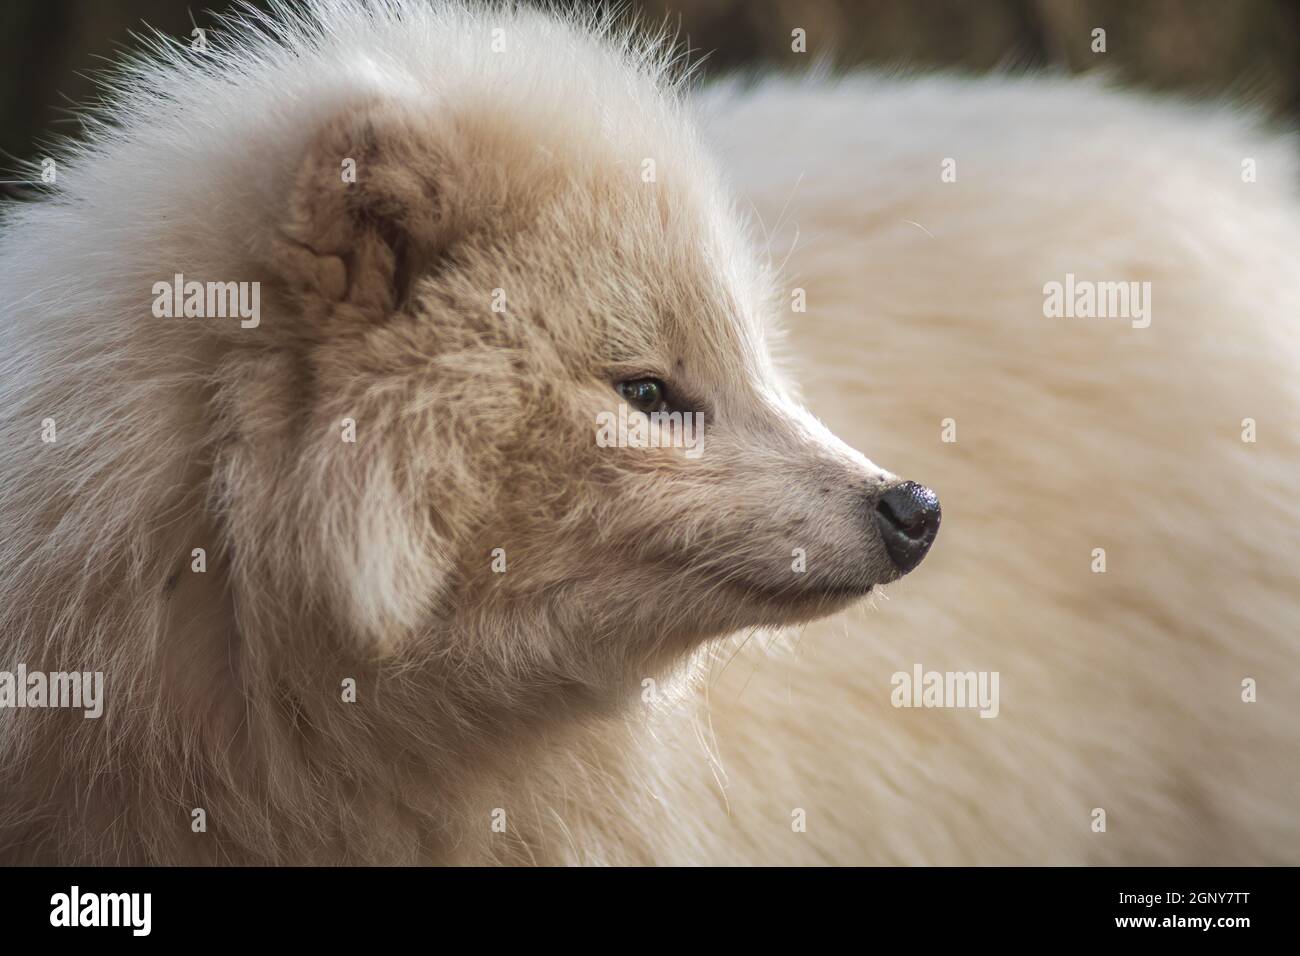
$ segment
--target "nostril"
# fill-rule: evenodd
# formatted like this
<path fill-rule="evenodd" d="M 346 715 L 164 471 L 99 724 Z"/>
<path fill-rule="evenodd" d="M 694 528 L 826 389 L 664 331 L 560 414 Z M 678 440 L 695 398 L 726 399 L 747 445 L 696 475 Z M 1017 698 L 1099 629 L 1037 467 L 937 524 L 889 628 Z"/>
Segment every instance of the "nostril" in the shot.
<path fill-rule="evenodd" d="M 897 508 L 887 499 L 882 499 L 877 508 L 878 512 L 893 529 L 912 538 L 919 536 L 924 530 L 924 519 L 920 512 L 903 508 Z"/>
<path fill-rule="evenodd" d="M 921 538 L 934 533 L 939 523 L 940 511 L 938 498 L 933 491 L 914 482 L 906 482 L 890 489 L 881 496 L 877 505 L 877 511 L 891 529 L 913 539 Z"/>
<path fill-rule="evenodd" d="M 926 554 L 936 535 L 940 523 L 941 511 L 937 495 L 930 489 L 911 481 L 891 487 L 881 495 L 876 504 L 876 523 L 890 557 L 903 573 L 912 570 Z"/>

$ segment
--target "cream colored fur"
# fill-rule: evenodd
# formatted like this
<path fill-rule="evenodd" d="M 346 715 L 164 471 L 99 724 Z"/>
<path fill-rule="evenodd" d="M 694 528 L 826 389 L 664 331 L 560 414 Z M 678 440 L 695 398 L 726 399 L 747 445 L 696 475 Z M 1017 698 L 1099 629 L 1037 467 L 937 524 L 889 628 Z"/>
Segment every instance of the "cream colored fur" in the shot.
<path fill-rule="evenodd" d="M 107 672 L 106 715 L 0 711 L 0 858 L 7 862 L 1156 863 L 1296 862 L 1300 856 L 1296 549 L 1298 225 L 1294 145 L 1239 114 L 1052 79 L 781 80 L 685 92 L 663 44 L 539 14 L 443 5 L 331 2 L 217 35 L 209 54 L 157 48 L 119 81 L 112 121 L 66 155 L 50 198 L 9 211 L 1 242 L 0 664 Z M 797 629 L 850 603 L 835 591 L 893 577 L 858 510 L 862 496 L 894 478 L 847 446 L 941 492 L 945 521 L 932 555 L 885 599 Z M 617 404 L 611 377 L 651 371 L 684 383 L 709 411 L 706 454 L 593 448 L 594 414 Z M 173 275 L 264 283 L 262 324 L 150 316 L 150 286 Z M 1001 715 L 891 707 L 890 676 L 919 662 L 928 669 L 1000 671 Z M 1153 283 L 1153 323 L 1044 318 L 1042 287 L 1065 275 Z M 791 548 L 808 550 L 808 575 L 790 580 Z M 208 572 L 190 571 L 191 548 L 207 548 Z M 792 288 L 807 290 L 808 312 L 790 313 Z M 1259 442 L 1240 441 L 1244 417 L 1258 420 Z M 1259 182 L 1241 182 L 1242 158 L 1257 160 Z M 1258 680 L 1259 702 L 1241 702 L 1244 677 Z M 339 180 L 342 159 L 357 159 L 357 183 Z M 943 158 L 957 159 L 957 182 L 939 181 Z M 57 420 L 59 441 L 40 443 L 45 417 Z M 357 422 L 357 444 L 340 440 L 343 418 Z M 1107 573 L 1090 570 L 1095 547 L 1107 549 Z"/>

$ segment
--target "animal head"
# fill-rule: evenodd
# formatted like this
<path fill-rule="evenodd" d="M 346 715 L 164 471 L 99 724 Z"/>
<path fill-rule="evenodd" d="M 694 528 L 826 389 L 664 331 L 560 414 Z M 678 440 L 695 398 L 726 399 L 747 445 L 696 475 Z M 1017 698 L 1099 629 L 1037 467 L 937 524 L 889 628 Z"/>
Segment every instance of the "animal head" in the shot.
<path fill-rule="evenodd" d="M 325 610 L 337 633 L 376 653 L 453 653 L 463 660 L 606 686 L 628 680 L 713 638 L 746 627 L 799 623 L 837 610 L 916 566 L 938 530 L 938 499 L 918 485 L 902 482 L 838 440 L 801 405 L 773 356 L 774 282 L 691 124 L 689 103 L 664 80 L 666 64 L 617 40 L 566 33 L 573 29 L 518 12 L 507 33 L 539 44 L 510 56 L 476 55 L 462 79 L 421 96 L 418 82 L 379 85 L 323 111 L 298 148 L 277 158 L 278 199 L 254 214 L 252 247 L 268 279 L 268 316 L 237 352 L 221 402 L 232 439 L 216 469 L 245 607 L 287 599 Z M 541 49 L 576 50 L 551 63 Z"/>

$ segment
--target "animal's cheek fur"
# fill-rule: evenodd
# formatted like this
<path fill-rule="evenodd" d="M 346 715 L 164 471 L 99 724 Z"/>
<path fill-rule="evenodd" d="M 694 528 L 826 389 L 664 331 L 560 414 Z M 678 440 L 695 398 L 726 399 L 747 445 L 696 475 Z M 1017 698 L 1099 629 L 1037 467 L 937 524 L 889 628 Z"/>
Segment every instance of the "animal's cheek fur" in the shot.
<path fill-rule="evenodd" d="M 481 571 L 467 575 L 460 584 L 472 601 L 511 604 L 544 600 L 581 627 L 632 626 L 637 614 L 635 595 L 653 602 L 665 617 L 695 615 L 697 640 L 709 636 L 727 622 L 766 623 L 762 615 L 774 613 L 754 601 L 754 594 L 790 592 L 791 602 L 820 589 L 882 581 L 890 571 L 864 516 L 859 496 L 866 483 L 859 471 L 817 458 L 815 447 L 796 455 L 765 448 L 730 446 L 725 434 L 716 437 L 719 454 L 690 460 L 681 449 L 637 448 L 592 448 L 560 469 L 519 468 L 507 483 L 510 492 L 498 520 L 479 535 Z M 500 546 L 508 574 L 490 574 L 486 554 Z M 714 603 L 704 615 L 695 606 L 707 592 Z M 610 596 L 629 595 L 626 603 Z"/>

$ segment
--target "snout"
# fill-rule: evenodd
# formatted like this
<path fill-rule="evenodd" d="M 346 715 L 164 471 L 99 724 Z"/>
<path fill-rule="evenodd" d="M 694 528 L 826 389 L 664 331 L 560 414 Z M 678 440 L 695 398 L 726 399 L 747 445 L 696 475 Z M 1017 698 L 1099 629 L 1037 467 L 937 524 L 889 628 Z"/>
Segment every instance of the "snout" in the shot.
<path fill-rule="evenodd" d="M 915 482 L 907 481 L 885 490 L 877 499 L 874 518 L 888 555 L 903 575 L 915 568 L 926 555 L 936 536 L 940 524 L 941 512 L 939 500 L 934 491 Z"/>

